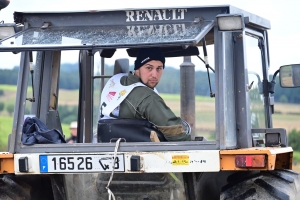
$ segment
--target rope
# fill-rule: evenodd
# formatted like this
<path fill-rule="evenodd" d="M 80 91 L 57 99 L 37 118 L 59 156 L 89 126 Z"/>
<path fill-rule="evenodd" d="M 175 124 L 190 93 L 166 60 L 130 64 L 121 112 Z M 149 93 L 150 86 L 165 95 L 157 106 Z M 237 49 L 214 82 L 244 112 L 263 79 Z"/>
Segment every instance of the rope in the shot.
<path fill-rule="evenodd" d="M 114 159 L 112 171 L 110 177 L 110 178 L 106 187 L 107 190 L 109 195 L 109 200 L 111 200 L 111 197 L 114 200 L 115 200 L 115 197 L 113 193 L 109 188 L 111 182 L 113 177 L 115 166 L 116 161 L 117 151 L 119 147 L 119 144 L 121 140 L 121 138 L 120 138 L 116 141 L 116 145 L 114 151 Z"/>

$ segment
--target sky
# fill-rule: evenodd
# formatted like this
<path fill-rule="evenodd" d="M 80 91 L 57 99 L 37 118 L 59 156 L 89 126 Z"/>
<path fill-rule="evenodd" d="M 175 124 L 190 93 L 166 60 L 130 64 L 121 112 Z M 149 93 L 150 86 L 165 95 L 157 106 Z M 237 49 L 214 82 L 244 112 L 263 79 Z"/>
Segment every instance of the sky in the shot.
<path fill-rule="evenodd" d="M 298 20 L 300 19 L 300 14 L 299 10 L 300 4 L 300 0 L 226 0 L 175 0 L 171 1 L 155 0 L 147 1 L 125 0 L 70 0 L 10 0 L 10 4 L 7 7 L 0 11 L 0 21 L 4 21 L 6 23 L 13 23 L 13 11 L 60 11 L 105 10 L 110 10 L 128 8 L 146 8 L 169 7 L 215 5 L 220 5 L 229 4 L 255 14 L 271 21 L 271 29 L 269 32 L 270 64 L 270 71 L 271 73 L 275 71 L 282 65 L 300 63 L 299 49 L 300 45 L 300 28 Z M 11 68 L 19 63 L 18 61 L 12 53 L 0 53 L 0 68 Z M 167 64 L 180 66 L 178 63 L 182 62 L 182 57 L 181 60 L 174 59 Z M 196 65 L 200 64 L 199 60 L 196 61 L 192 59 L 192 60 Z M 68 62 L 67 58 L 71 56 L 66 56 L 66 60 L 62 61 Z M 124 57 L 124 55 L 119 56 Z"/>

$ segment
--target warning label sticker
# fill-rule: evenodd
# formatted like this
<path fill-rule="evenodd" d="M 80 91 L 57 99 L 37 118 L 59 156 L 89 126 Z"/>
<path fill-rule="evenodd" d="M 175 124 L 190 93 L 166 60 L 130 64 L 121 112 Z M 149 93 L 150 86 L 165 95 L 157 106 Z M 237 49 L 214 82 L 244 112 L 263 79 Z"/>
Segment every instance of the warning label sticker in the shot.
<path fill-rule="evenodd" d="M 188 165 L 190 164 L 189 155 L 173 155 L 172 158 L 172 165 Z"/>

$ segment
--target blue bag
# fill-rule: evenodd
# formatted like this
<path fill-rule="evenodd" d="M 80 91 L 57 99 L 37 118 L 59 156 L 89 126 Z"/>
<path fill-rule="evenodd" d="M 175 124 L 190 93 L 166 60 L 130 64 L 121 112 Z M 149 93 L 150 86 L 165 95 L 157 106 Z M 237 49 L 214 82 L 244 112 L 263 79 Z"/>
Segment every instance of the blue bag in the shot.
<path fill-rule="evenodd" d="M 27 117 L 24 122 L 22 133 L 22 144 L 26 145 L 41 144 L 50 144 L 55 143 L 53 144 L 62 143 L 66 143 L 65 139 L 61 132 L 57 129 L 53 129 L 49 130 L 47 126 L 39 119 L 36 117 Z"/>

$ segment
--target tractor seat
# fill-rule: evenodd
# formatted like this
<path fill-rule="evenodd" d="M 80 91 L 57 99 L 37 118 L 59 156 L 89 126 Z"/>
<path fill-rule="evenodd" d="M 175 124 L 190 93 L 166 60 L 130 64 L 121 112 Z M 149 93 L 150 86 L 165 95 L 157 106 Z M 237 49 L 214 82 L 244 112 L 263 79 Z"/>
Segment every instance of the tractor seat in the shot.
<path fill-rule="evenodd" d="M 131 119 L 102 119 L 98 121 L 98 127 L 97 131 L 98 137 L 98 142 L 115 142 L 118 138 L 122 138 L 126 142 L 165 142 L 167 141 L 162 133 L 152 125 L 149 121 L 145 120 Z"/>

